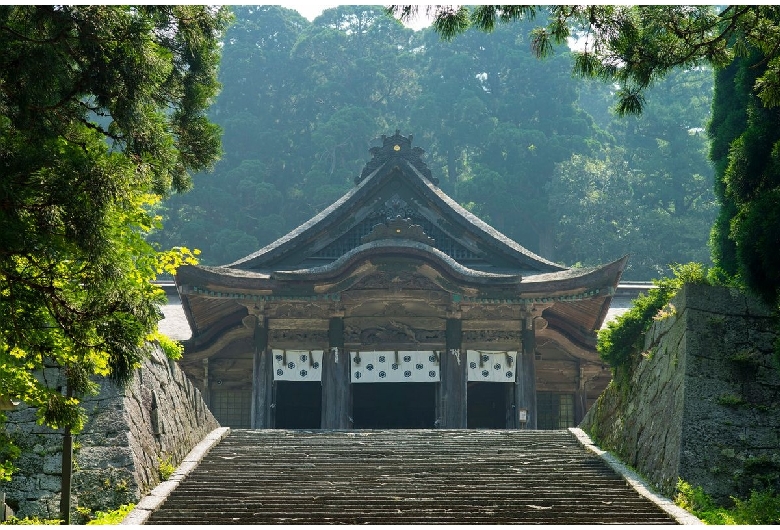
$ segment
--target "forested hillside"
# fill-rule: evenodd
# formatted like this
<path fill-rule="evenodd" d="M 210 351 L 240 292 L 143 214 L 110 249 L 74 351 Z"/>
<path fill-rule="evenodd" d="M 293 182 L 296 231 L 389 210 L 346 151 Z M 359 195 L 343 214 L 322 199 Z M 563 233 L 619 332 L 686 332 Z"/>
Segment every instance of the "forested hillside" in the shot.
<path fill-rule="evenodd" d="M 613 102 L 609 86 L 571 77 L 571 59 L 564 49 L 541 61 L 532 54 L 529 33 L 536 24 L 500 24 L 491 35 L 474 30 L 448 43 L 431 30 L 412 31 L 388 16 L 380 6 L 343 6 L 328 10 L 312 22 L 283 7 L 233 7 L 236 18 L 225 39 L 220 74 L 222 90 L 211 110 L 211 118 L 223 128 L 223 157 L 212 172 L 194 176 L 194 190 L 168 199 L 162 212 L 165 228 L 153 237 L 165 248 L 178 244 L 201 249 L 203 264 L 226 264 L 256 250 L 304 222 L 347 191 L 369 157 L 368 150 L 382 134 L 412 134 L 444 191 L 476 214 L 529 249 L 565 265 L 593 265 L 631 254 L 624 280 L 644 280 L 667 273 L 667 263 L 709 262 L 708 237 L 717 210 L 704 130 L 708 122 L 713 80 L 711 70 L 679 71 L 649 91 L 646 108 L 640 117 L 617 118 L 608 111 Z"/>

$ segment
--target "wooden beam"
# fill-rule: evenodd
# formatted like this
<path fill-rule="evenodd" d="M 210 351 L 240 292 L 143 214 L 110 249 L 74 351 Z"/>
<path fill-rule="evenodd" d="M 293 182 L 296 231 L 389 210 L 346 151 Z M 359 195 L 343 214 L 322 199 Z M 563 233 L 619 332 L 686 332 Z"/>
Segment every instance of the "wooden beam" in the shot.
<path fill-rule="evenodd" d="M 322 387 L 321 429 L 352 429 L 351 412 L 352 399 L 350 373 L 350 357 L 344 349 L 344 317 L 332 317 L 329 322 L 329 349 L 323 353 L 323 361 L 321 381 Z"/>
<path fill-rule="evenodd" d="M 574 401 L 574 422 L 575 426 L 579 425 L 583 418 L 587 410 L 587 392 L 585 388 L 585 383 L 583 375 L 582 364 L 581 360 L 577 360 L 576 366 L 577 374 L 577 383 Z"/>
<path fill-rule="evenodd" d="M 267 319 L 261 317 L 256 319 L 254 331 L 254 341 L 255 347 L 253 365 L 253 390 L 251 426 L 256 429 L 273 428 L 273 411 L 271 407 L 273 396 L 273 363 L 272 354 L 268 347 L 268 334 Z"/>
<path fill-rule="evenodd" d="M 446 322 L 446 348 L 440 357 L 440 382 L 438 386 L 438 409 L 440 413 L 438 419 L 440 428 L 467 428 L 467 388 L 468 376 L 466 351 L 462 349 L 462 334 L 461 319 L 449 318 Z"/>
<path fill-rule="evenodd" d="M 516 412 L 518 416 L 519 428 L 532 429 L 537 429 L 536 387 L 535 360 L 535 351 L 536 343 L 532 318 L 525 318 L 522 322 L 522 351 L 518 356 L 515 389 L 515 396 Z M 525 412 L 525 423 L 519 416 Z"/>
<path fill-rule="evenodd" d="M 204 378 L 203 376 L 202 391 L 202 396 L 204 401 L 209 408 L 213 407 L 212 406 L 210 393 L 209 374 L 209 358 L 202 359 Z"/>

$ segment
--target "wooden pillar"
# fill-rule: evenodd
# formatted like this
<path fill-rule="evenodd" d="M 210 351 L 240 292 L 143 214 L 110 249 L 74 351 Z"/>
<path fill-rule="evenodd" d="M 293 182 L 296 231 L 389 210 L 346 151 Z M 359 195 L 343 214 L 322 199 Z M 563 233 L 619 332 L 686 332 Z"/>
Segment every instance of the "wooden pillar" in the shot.
<path fill-rule="evenodd" d="M 505 429 L 518 429 L 520 426 L 518 420 L 517 408 L 515 394 L 516 396 L 516 384 L 512 383 L 506 384 L 505 397 L 506 410 L 505 411 Z M 516 359 L 519 364 L 520 356 L 519 354 Z M 517 374 L 517 367 L 514 368 Z"/>
<path fill-rule="evenodd" d="M 254 333 L 254 343 L 255 347 L 253 363 L 253 388 L 251 426 L 256 429 L 274 428 L 274 421 L 272 405 L 273 401 L 273 364 L 272 353 L 268 348 L 268 330 L 267 319 L 260 317 L 256 319 Z"/>
<path fill-rule="evenodd" d="M 352 429 L 351 410 L 352 399 L 350 371 L 350 357 L 344 350 L 344 322 L 343 317 L 331 317 L 329 325 L 329 351 L 323 353 L 322 379 L 322 400 L 321 429 Z"/>
<path fill-rule="evenodd" d="M 583 377 L 582 372 L 581 360 L 578 359 L 576 365 L 577 376 L 576 385 L 576 390 L 574 398 L 574 425 L 576 426 L 581 423 L 587 410 L 587 394 Z"/>
<path fill-rule="evenodd" d="M 211 406 L 212 406 L 210 393 L 209 368 L 209 357 L 202 360 L 204 372 L 204 376 L 202 390 L 202 396 L 205 403 L 210 410 Z"/>
<path fill-rule="evenodd" d="M 439 416 L 437 419 L 439 428 L 467 428 L 467 386 L 468 380 L 467 357 L 466 353 L 462 348 L 462 323 L 460 319 L 448 318 L 446 322 L 446 337 L 445 350 L 440 357 L 440 377 L 438 403 Z"/>
<path fill-rule="evenodd" d="M 522 351 L 518 354 L 517 369 L 517 375 L 515 385 L 515 394 L 516 412 L 519 416 L 524 410 L 526 415 L 524 429 L 537 429 L 537 421 L 535 366 L 535 352 L 536 344 L 532 318 L 528 317 L 523 319 L 521 336 L 522 342 Z M 523 428 L 523 423 L 519 421 L 519 428 Z"/>

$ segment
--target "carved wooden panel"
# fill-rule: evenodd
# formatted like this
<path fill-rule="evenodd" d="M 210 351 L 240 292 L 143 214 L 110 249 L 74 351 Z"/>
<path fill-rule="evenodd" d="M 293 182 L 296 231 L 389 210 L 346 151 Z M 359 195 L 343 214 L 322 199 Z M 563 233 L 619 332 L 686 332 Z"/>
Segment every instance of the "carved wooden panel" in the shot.
<path fill-rule="evenodd" d="M 411 274 L 407 273 L 401 274 L 394 274 L 381 271 L 365 277 L 358 281 L 352 288 L 353 290 L 364 289 L 386 289 L 391 288 L 399 290 L 428 290 L 441 291 L 441 288 L 428 278 L 418 274 Z"/>
<path fill-rule="evenodd" d="M 410 328 L 432 330 L 444 330 L 446 325 L 446 320 L 441 318 L 413 316 L 389 317 L 359 317 L 345 318 L 345 325 L 352 327 L 372 327 L 389 325 L 404 328 Z"/>
<path fill-rule="evenodd" d="M 270 330 L 276 330 L 285 329 L 292 330 L 296 329 L 303 330 L 327 330 L 329 326 L 329 320 L 325 319 L 299 318 L 280 318 L 276 319 L 268 319 L 268 325 Z"/>
<path fill-rule="evenodd" d="M 346 317 L 354 317 L 390 316 L 395 317 L 431 317 L 446 318 L 447 310 L 450 306 L 450 293 L 441 293 L 426 291 L 402 291 L 394 294 L 388 291 L 372 290 L 364 291 L 353 291 L 342 296 Z"/>
<path fill-rule="evenodd" d="M 509 332 L 519 331 L 521 328 L 521 322 L 514 320 L 462 320 L 462 329 L 465 331 L 476 331 L 489 330 Z"/>
<path fill-rule="evenodd" d="M 283 347 L 310 348 L 314 349 L 318 348 L 327 347 L 328 341 L 328 330 L 286 329 L 271 329 L 269 332 L 269 345 L 275 347 Z"/>
<path fill-rule="evenodd" d="M 267 316 L 278 318 L 294 318 L 327 319 L 330 315 L 330 303 L 296 302 L 286 303 L 275 304 L 267 308 Z"/>
<path fill-rule="evenodd" d="M 521 318 L 521 308 L 507 305 L 463 305 L 461 309 L 463 320 L 514 320 L 519 321 Z"/>
<path fill-rule="evenodd" d="M 479 330 L 464 330 L 462 338 L 463 343 L 511 343 L 520 344 L 521 340 L 521 332 L 518 330 L 494 330 L 483 329 Z"/>
<path fill-rule="evenodd" d="M 371 233 L 361 238 L 362 244 L 385 239 L 405 239 L 419 242 L 431 246 L 435 245 L 435 240 L 428 236 L 420 225 L 414 224 L 410 219 L 399 216 L 385 222 L 375 225 Z"/>
<path fill-rule="evenodd" d="M 436 318 L 407 318 L 353 318 L 345 320 L 345 342 L 349 344 L 364 344 L 368 345 L 389 344 L 438 344 L 443 345 L 445 340 L 445 320 Z"/>

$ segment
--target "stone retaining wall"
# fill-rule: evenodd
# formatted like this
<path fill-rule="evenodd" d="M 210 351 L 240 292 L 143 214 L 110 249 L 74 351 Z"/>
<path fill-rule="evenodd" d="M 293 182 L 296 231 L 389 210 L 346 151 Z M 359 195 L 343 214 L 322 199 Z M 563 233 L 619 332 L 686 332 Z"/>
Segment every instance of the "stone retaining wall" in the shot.
<path fill-rule="evenodd" d="M 89 419 L 83 431 L 74 438 L 73 511 L 72 522 L 85 520 L 85 514 L 113 509 L 123 504 L 137 502 L 160 482 L 160 463 L 166 461 L 176 467 L 193 447 L 219 425 L 203 401 L 200 393 L 174 361 L 168 360 L 160 349 L 154 348 L 153 353 L 136 372 L 131 383 L 124 390 L 107 381 L 102 383 L 99 395 L 83 400 Z M 5 490 L 7 502 L 15 511 L 18 517 L 36 516 L 46 518 L 59 518 L 62 433 L 36 424 L 35 409 L 22 406 L 8 414 L 7 429 L 22 448 L 22 457 L 15 463 L 19 469 L 10 483 L 0 484 L 0 490 Z"/>
<path fill-rule="evenodd" d="M 774 358 L 773 346 L 776 336 L 769 310 L 755 299 L 730 288 L 688 285 L 681 290 L 647 334 L 643 357 L 625 384 L 612 383 L 587 414 L 581 425 L 601 447 L 611 451 L 642 474 L 664 494 L 673 495 L 678 477 L 703 489 L 720 501 L 728 501 L 730 496 L 746 497 L 752 489 L 760 489 L 770 484 L 780 488 L 780 371 Z"/>

